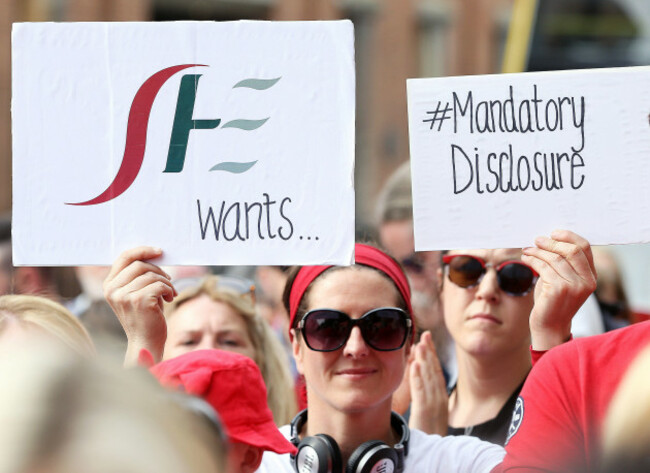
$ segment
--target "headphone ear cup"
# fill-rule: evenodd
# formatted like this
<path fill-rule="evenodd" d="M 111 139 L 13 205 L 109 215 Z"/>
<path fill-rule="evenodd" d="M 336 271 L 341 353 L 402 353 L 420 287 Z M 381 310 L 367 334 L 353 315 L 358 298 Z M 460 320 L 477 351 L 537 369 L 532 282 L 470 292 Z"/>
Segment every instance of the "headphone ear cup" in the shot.
<path fill-rule="evenodd" d="M 381 472 L 390 473 L 397 472 L 398 464 L 398 456 L 394 449 L 387 445 L 381 441 L 376 440 L 363 443 L 353 452 L 348 461 L 346 469 L 346 473 L 374 473 Z"/>
<path fill-rule="evenodd" d="M 342 462 L 340 450 L 336 442 L 331 436 L 324 434 L 317 434 L 317 435 L 304 438 L 297 446 L 298 451 L 295 457 L 294 464 L 295 470 L 300 473 L 338 473 L 342 472 Z"/>

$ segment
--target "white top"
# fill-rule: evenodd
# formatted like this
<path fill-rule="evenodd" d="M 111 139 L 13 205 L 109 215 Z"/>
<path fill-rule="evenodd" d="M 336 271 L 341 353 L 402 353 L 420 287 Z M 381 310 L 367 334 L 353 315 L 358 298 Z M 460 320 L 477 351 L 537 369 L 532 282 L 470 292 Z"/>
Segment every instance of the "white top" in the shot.
<path fill-rule="evenodd" d="M 605 328 L 601 311 L 594 293 L 592 293 L 578 310 L 574 316 L 571 323 L 571 332 L 574 338 L 577 338 L 601 334 L 605 332 Z"/>
<path fill-rule="evenodd" d="M 501 462 L 505 454 L 505 450 L 500 446 L 468 436 L 450 436 L 428 435 L 419 430 L 410 429 L 409 452 L 405 459 L 405 466 L 404 473 L 451 473 L 455 472 L 464 473 L 488 473 Z M 288 453 L 282 455 L 266 451 L 257 473 L 295 473 Z M 290 440 L 290 425 L 285 425 L 279 429 L 286 438 Z"/>

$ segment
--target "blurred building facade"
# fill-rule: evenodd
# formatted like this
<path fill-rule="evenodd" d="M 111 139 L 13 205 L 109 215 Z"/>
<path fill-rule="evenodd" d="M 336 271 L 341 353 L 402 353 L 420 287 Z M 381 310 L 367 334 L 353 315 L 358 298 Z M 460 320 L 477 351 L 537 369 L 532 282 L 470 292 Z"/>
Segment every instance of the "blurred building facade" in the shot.
<path fill-rule="evenodd" d="M 10 117 L 11 87 L 10 40 L 12 23 L 27 21 L 148 21 L 201 20 L 222 21 L 242 19 L 277 20 L 323 20 L 349 18 L 354 22 L 357 76 L 356 153 L 356 181 L 357 223 L 361 231 L 371 224 L 377 194 L 389 174 L 408 157 L 408 143 L 406 89 L 406 78 L 490 73 L 498 71 L 513 0 L 1 0 L 0 5 L 0 151 L 0 213 L 11 210 L 11 126 Z"/>

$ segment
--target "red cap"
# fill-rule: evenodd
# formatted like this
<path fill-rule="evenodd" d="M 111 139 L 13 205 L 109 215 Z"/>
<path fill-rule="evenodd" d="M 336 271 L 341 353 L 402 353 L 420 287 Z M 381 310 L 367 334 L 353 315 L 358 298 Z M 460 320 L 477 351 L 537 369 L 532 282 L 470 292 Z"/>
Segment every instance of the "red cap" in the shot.
<path fill-rule="evenodd" d="M 259 369 L 252 359 L 239 354 L 220 350 L 196 350 L 152 366 L 151 371 L 164 386 L 175 387 L 182 386 L 186 392 L 203 398 L 217 411 L 231 440 L 278 453 L 296 453 L 296 448 L 282 435 L 273 421 L 273 417 L 267 403 L 267 392 Z"/>

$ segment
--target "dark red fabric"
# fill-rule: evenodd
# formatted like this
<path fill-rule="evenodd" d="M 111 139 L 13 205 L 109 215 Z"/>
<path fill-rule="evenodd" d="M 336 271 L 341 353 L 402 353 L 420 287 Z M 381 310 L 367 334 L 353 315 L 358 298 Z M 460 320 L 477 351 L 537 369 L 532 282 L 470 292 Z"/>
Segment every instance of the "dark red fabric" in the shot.
<path fill-rule="evenodd" d="M 415 335 L 415 325 L 412 314 L 410 287 L 406 276 L 397 262 L 382 251 L 372 246 L 358 243 L 355 246 L 355 264 L 365 265 L 379 270 L 388 276 L 395 284 L 406 304 L 408 314 L 412 321 L 413 335 Z M 294 281 L 291 289 L 290 298 L 290 321 L 289 328 L 293 327 L 299 306 L 305 292 L 311 283 L 323 272 L 333 266 L 306 266 L 301 268 Z"/>
<path fill-rule="evenodd" d="M 150 370 L 164 386 L 177 388 L 182 386 L 185 392 L 204 398 L 216 410 L 225 427 L 230 438 L 234 441 L 258 447 L 278 453 L 296 453 L 296 448 L 282 435 L 273 421 L 273 417 L 267 403 L 267 392 L 259 369 L 252 359 L 239 354 L 220 350 L 196 350 L 159 363 Z"/>
<path fill-rule="evenodd" d="M 626 370 L 638 353 L 650 343 L 650 322 L 644 322 L 600 335 L 573 340 L 548 351 L 534 366 L 525 383 L 521 393 L 523 404 L 519 410 L 522 416 L 518 429 L 506 445 L 507 454 L 503 462 L 493 472 L 558 472 L 597 471 L 600 453 L 603 423 L 611 400 Z"/>

